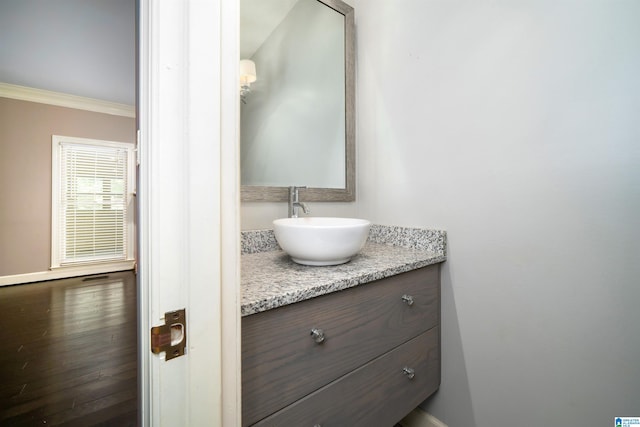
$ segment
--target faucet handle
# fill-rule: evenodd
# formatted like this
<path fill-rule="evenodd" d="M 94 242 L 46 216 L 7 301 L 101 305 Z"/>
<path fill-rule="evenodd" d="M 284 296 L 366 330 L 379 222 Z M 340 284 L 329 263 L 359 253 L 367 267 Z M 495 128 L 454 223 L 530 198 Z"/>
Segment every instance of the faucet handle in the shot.
<path fill-rule="evenodd" d="M 308 188 L 305 186 L 290 186 L 289 189 L 288 212 L 288 216 L 296 218 L 298 217 L 298 208 L 302 208 L 305 213 L 309 213 L 310 211 L 306 205 L 299 200 L 299 195 L 298 190 L 302 188 Z"/>

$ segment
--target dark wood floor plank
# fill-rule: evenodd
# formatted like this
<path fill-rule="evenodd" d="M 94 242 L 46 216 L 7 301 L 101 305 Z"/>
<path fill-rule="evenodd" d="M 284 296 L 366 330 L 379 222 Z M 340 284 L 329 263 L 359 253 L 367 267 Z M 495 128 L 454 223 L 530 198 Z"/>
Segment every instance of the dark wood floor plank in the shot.
<path fill-rule="evenodd" d="M 89 426 L 94 427 L 132 427 L 136 426 L 135 418 L 137 413 L 137 410 L 135 406 L 133 408 L 129 401 L 114 405 L 113 405 L 108 408 L 94 412 L 88 415 L 73 419 L 65 423 L 65 427 L 85 427 Z"/>
<path fill-rule="evenodd" d="M 80 391 L 79 387 L 85 384 L 107 379 L 120 380 L 135 380 L 137 376 L 137 368 L 136 363 L 130 363 L 97 370 L 93 369 L 88 373 L 83 375 L 76 372 L 72 372 L 67 375 L 63 375 L 54 377 L 41 378 L 31 382 L 26 382 L 21 386 L 18 385 L 13 387 L 13 392 L 9 397 L 14 405 L 53 394 L 63 392 L 76 393 Z"/>
<path fill-rule="evenodd" d="M 107 409 L 111 404 L 129 402 L 136 408 L 136 394 L 137 390 L 136 377 L 124 380 L 117 380 L 105 379 L 76 386 L 73 393 L 59 392 L 45 395 L 12 407 L 4 416 L 10 424 L 18 423 L 35 418 L 41 418 L 51 425 L 52 421 L 56 423 L 91 414 L 92 408 Z M 118 390 L 114 394 L 113 390 Z"/>
<path fill-rule="evenodd" d="M 105 278 L 89 281 L 76 278 L 0 288 L 0 426 L 40 426 L 44 425 L 83 426 L 135 426 L 137 422 L 137 310 L 135 277 L 132 272 L 111 273 Z"/>

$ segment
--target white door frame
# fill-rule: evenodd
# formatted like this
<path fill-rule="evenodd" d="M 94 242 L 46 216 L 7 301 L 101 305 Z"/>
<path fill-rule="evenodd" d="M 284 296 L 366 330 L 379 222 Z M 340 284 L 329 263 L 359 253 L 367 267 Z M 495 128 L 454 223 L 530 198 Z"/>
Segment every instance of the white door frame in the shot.
<path fill-rule="evenodd" d="M 139 329 L 141 426 L 240 426 L 240 421 L 239 211 L 238 98 L 238 70 L 239 0 L 139 0 L 139 162 Z M 150 327 L 163 323 L 164 313 L 181 308 L 187 309 L 187 355 L 169 361 L 150 353 Z"/>

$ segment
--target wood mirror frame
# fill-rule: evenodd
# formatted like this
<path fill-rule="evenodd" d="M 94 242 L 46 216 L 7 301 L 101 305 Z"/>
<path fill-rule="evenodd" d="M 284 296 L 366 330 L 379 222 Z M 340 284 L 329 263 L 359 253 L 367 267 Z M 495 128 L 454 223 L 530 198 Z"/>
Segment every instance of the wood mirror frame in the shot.
<path fill-rule="evenodd" d="M 340 0 L 317 0 L 344 16 L 345 94 L 345 188 L 305 188 L 300 190 L 301 200 L 313 202 L 347 202 L 355 200 L 355 42 L 354 9 Z M 248 202 L 283 202 L 288 200 L 288 187 L 260 186 L 253 186 L 241 185 L 241 200 Z M 302 185 L 305 183 L 292 183 L 292 185 Z"/>

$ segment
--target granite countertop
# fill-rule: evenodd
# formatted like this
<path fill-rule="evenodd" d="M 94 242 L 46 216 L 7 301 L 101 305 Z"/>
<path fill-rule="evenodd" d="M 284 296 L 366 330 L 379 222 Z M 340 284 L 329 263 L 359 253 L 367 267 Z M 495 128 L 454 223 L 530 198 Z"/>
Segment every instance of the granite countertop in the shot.
<path fill-rule="evenodd" d="M 419 268 L 446 260 L 446 231 L 378 225 L 372 225 L 367 242 L 361 252 L 349 262 L 341 265 L 323 267 L 299 265 L 290 260 L 289 256 L 280 249 L 271 230 L 242 231 L 241 282 L 241 315 L 246 316 L 359 285 Z"/>

